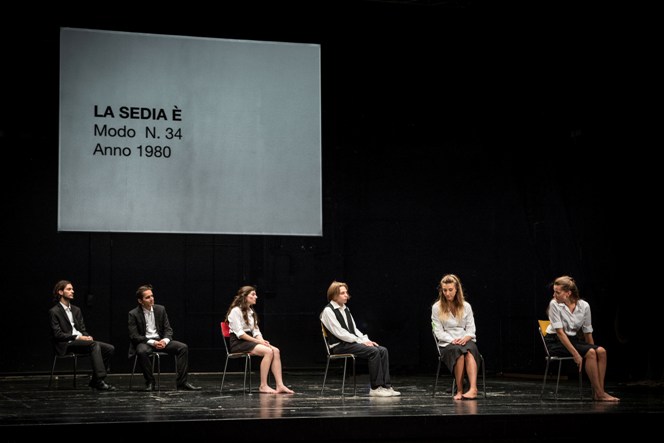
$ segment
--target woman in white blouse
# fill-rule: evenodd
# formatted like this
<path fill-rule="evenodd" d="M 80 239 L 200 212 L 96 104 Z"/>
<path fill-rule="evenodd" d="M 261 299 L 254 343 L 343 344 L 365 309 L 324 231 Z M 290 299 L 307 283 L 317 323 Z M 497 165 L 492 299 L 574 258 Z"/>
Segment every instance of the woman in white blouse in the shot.
<path fill-rule="evenodd" d="M 457 400 L 471 400 L 476 399 L 478 394 L 477 383 L 478 364 L 480 356 L 476 343 L 475 326 L 471 305 L 465 301 L 462 286 L 459 278 L 453 274 L 444 275 L 438 287 L 439 297 L 432 307 L 432 324 L 444 362 L 455 378 L 457 391 L 453 398 Z M 467 391 L 463 393 L 463 385 L 464 375 L 467 376 L 470 385 Z"/>
<path fill-rule="evenodd" d="M 257 298 L 256 289 L 251 286 L 243 286 L 238 291 L 228 310 L 226 318 L 231 332 L 230 341 L 230 352 L 248 352 L 253 355 L 262 357 L 260 368 L 260 393 L 283 393 L 292 394 L 295 392 L 284 385 L 282 377 L 282 368 L 280 350 L 264 339 L 258 325 L 258 318 L 252 307 L 256 302 Z M 268 374 L 271 369 L 276 383 L 276 389 L 271 388 L 268 384 Z"/>
<path fill-rule="evenodd" d="M 550 322 L 545 339 L 550 352 L 555 356 L 566 357 L 573 356 L 580 372 L 585 360 L 585 366 L 593 391 L 593 398 L 597 401 L 618 401 L 619 399 L 606 393 L 604 389 L 604 382 L 607 365 L 607 353 L 604 348 L 594 344 L 590 305 L 580 297 L 578 288 L 573 278 L 568 276 L 560 276 L 553 283 L 553 297 L 549 304 L 547 311 Z M 579 338 L 582 332 L 584 340 Z"/>

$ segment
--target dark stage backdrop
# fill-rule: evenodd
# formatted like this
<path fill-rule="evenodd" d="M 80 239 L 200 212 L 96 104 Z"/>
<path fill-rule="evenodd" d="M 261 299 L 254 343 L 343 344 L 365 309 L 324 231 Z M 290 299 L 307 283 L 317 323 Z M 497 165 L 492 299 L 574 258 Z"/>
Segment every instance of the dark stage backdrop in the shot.
<path fill-rule="evenodd" d="M 514 19 L 512 7 L 498 1 L 489 9 L 471 2 L 361 2 L 302 6 L 288 1 L 249 9 L 225 9 L 213 19 L 187 8 L 169 16 L 127 15 L 118 10 L 78 19 L 66 11 L 25 25 L 31 39 L 3 30 L 6 99 L 0 111 L 0 140 L 3 156 L 3 239 L 6 337 L 0 364 L 1 374 L 45 373 L 52 361 L 47 318 L 53 284 L 60 279 L 71 279 L 91 334 L 117 346 L 112 372 L 128 372 L 127 312 L 135 306 L 134 290 L 143 283 L 153 283 L 157 302 L 166 305 L 176 337 L 190 345 L 191 371 L 220 371 L 224 360 L 219 325 L 237 288 L 245 283 L 259 286 L 257 308 L 266 337 L 282 349 L 285 369 L 323 369 L 324 351 L 318 320 L 328 286 L 334 278 L 350 284 L 350 305 L 362 331 L 389 348 L 394 373 L 433 372 L 436 360 L 429 319 L 437 283 L 444 273 L 459 274 L 475 313 L 479 345 L 490 373 L 541 375 L 544 357 L 535 327 L 552 294 L 548 284 L 561 273 L 574 276 L 592 307 L 595 340 L 609 349 L 609 378 L 619 380 L 661 378 L 661 355 L 650 343 L 652 317 L 660 314 L 656 269 L 641 251 L 658 252 L 659 226 L 650 209 L 655 205 L 656 163 L 646 153 L 653 144 L 640 129 L 650 121 L 631 100 L 646 87 L 618 65 L 640 66 L 632 46 L 607 31 L 607 21 L 593 19 L 594 11 L 561 7 L 548 11 L 522 11 L 529 19 Z M 136 32 L 320 44 L 322 91 L 323 237 L 57 232 L 58 168 L 58 35 L 61 26 Z"/>

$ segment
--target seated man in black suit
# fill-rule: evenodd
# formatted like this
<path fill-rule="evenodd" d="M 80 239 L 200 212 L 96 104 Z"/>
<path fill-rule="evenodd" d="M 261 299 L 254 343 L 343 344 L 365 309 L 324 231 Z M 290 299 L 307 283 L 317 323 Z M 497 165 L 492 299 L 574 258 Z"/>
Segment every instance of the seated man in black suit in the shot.
<path fill-rule="evenodd" d="M 103 342 L 94 340 L 87 332 L 80 308 L 70 303 L 74 298 L 74 291 L 72 283 L 66 280 L 62 280 L 55 284 L 53 292 L 55 305 L 49 310 L 49 314 L 55 349 L 59 356 L 71 351 L 79 353 L 89 353 L 93 372 L 89 386 L 100 391 L 112 391 L 116 388 L 105 382 L 110 361 L 114 352 L 114 346 Z"/>
<path fill-rule="evenodd" d="M 128 323 L 130 342 L 129 359 L 137 355 L 146 383 L 145 391 L 155 390 L 155 381 L 149 356 L 150 352 L 155 351 L 165 352 L 171 355 L 175 354 L 177 358 L 177 383 L 178 389 L 191 390 L 200 390 L 201 388 L 193 385 L 187 381 L 188 375 L 188 346 L 184 343 L 172 339 L 173 332 L 164 306 L 154 304 L 154 297 L 151 285 L 142 285 L 137 289 L 136 294 L 139 305 L 128 313 Z"/>

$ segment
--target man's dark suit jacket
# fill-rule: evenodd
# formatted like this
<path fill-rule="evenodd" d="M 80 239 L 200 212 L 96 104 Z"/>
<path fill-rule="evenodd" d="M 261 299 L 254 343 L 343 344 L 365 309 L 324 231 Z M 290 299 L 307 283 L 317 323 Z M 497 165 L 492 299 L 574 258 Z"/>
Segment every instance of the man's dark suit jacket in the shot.
<path fill-rule="evenodd" d="M 49 311 L 50 322 L 51 326 L 54 346 L 58 355 L 65 355 L 68 342 L 75 340 L 76 336 L 72 334 L 73 330 L 64 308 L 58 301 Z M 84 335 L 88 336 L 80 308 L 70 303 L 70 305 L 76 329 Z"/>
<path fill-rule="evenodd" d="M 138 306 L 128 313 L 128 322 L 130 345 L 128 357 L 133 358 L 136 353 L 136 346 L 141 343 L 147 343 L 148 339 L 145 335 L 146 333 L 146 324 L 142 306 Z M 173 331 L 170 325 L 166 311 L 164 306 L 155 304 L 153 307 L 157 332 L 161 339 L 166 338 L 172 341 Z"/>

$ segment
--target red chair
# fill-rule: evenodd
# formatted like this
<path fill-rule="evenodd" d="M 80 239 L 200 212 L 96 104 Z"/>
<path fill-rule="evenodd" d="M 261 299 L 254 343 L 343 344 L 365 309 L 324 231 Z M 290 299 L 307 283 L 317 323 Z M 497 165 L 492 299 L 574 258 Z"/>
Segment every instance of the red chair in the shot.
<path fill-rule="evenodd" d="M 224 383 L 229 359 L 245 358 L 244 371 L 244 377 L 243 392 L 246 392 L 247 376 L 249 374 L 249 393 L 251 393 L 251 354 L 248 352 L 240 352 L 230 353 L 230 334 L 231 334 L 229 325 L 227 321 L 222 321 L 220 324 L 223 340 L 226 352 L 226 357 L 222 379 L 220 390 L 220 395 L 223 390 Z"/>

